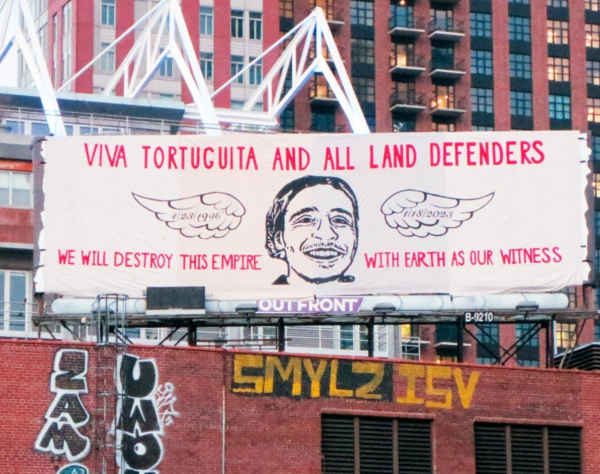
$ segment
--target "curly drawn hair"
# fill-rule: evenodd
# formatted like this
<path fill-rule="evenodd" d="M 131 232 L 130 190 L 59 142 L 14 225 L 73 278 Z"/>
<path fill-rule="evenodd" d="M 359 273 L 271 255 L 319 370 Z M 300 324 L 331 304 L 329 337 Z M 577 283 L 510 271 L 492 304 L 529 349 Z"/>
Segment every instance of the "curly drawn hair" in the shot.
<path fill-rule="evenodd" d="M 358 242 L 358 219 L 359 219 L 357 198 L 348 183 L 341 179 L 336 177 L 314 176 L 309 175 L 295 180 L 285 185 L 276 196 L 273 203 L 266 216 L 266 247 L 271 258 L 285 259 L 284 254 L 284 250 L 278 248 L 276 244 L 276 239 L 277 233 L 284 231 L 285 223 L 285 216 L 289 204 L 294 198 L 298 194 L 304 189 L 320 185 L 328 185 L 342 192 L 348 197 L 352 204 L 352 209 L 354 220 L 354 230 Z"/>

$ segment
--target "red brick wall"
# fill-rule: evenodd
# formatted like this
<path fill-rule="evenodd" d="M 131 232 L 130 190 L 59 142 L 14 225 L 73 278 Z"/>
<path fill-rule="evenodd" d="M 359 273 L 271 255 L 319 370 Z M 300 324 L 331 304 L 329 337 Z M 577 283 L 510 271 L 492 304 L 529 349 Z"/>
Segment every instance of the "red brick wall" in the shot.
<path fill-rule="evenodd" d="M 250 353 L 262 368 L 241 368 L 234 381 L 234 358 L 238 356 L 238 365 L 248 353 L 201 349 L 131 346 L 127 353 L 155 360 L 159 384 L 173 383 L 176 400 L 173 407 L 179 413 L 165 429 L 162 438 L 164 457 L 156 469 L 162 473 L 185 472 L 197 468 L 208 474 L 222 473 L 222 427 L 224 406 L 226 431 L 225 460 L 227 474 L 316 473 L 321 471 L 320 428 L 321 413 L 345 413 L 405 417 L 424 416 L 433 419 L 433 454 L 437 474 L 474 473 L 473 422 L 494 421 L 509 423 L 564 424 L 583 427 L 583 473 L 596 473 L 600 460 L 596 447 L 600 432 L 598 425 L 600 401 L 599 374 L 568 371 L 447 365 L 430 365 L 397 361 L 386 368 L 393 392 L 390 401 L 357 399 L 357 384 L 341 373 L 350 367 L 357 373 L 356 363 L 372 362 L 368 369 L 379 370 L 381 362 L 355 358 L 337 359 L 310 356 L 314 369 L 319 363 L 328 365 L 318 394 L 312 391 L 304 368 L 301 396 L 292 396 L 292 375 L 286 382 L 275 376 L 274 392 L 284 396 L 265 395 L 270 389 L 264 378 L 267 355 L 282 360 L 284 368 L 290 359 L 280 359 L 272 354 Z M 34 449 L 36 439 L 44 426 L 46 412 L 56 395 L 50 392 L 50 380 L 56 353 L 61 349 L 88 350 L 89 368 L 87 375 L 88 393 L 79 397 L 92 418 L 80 431 L 91 438 L 93 444 L 88 455 L 81 461 L 93 474 L 99 471 L 105 453 L 109 473 L 114 471 L 114 452 L 97 445 L 95 438 L 101 431 L 101 398 L 96 394 L 102 387 L 103 367 L 112 367 L 110 360 L 114 353 L 111 347 L 53 342 L 0 340 L 1 405 L 0 473 L 34 474 L 56 471 L 67 463 L 64 455 L 57 456 Z M 254 375 L 258 384 L 240 383 L 240 376 Z M 329 377 L 335 363 L 339 365 L 338 377 Z M 261 393 L 233 393 L 241 388 L 248 388 Z M 410 376 L 414 379 L 414 393 L 409 394 Z"/>

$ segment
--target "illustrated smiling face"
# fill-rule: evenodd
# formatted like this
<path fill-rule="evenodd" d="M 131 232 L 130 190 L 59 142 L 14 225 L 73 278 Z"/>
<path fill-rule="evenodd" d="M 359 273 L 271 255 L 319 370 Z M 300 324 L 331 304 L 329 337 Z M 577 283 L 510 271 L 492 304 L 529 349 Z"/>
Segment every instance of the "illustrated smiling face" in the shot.
<path fill-rule="evenodd" d="M 318 283 L 332 281 L 340 277 L 352 263 L 356 251 L 357 241 L 357 224 L 354 216 L 352 202 L 345 193 L 329 185 L 318 185 L 301 191 L 290 201 L 285 213 L 284 231 L 277 234 L 277 246 L 285 250 L 285 257 L 291 270 L 307 282 Z"/>

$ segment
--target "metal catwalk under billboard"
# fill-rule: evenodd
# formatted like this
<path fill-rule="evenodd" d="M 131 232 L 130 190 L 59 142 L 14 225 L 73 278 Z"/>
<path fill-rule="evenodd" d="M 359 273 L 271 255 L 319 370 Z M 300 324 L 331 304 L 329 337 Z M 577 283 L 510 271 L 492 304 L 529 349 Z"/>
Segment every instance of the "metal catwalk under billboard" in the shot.
<path fill-rule="evenodd" d="M 345 135 L 270 135 L 236 134 L 220 137 L 196 136 L 137 136 L 49 138 L 44 147 L 44 227 L 40 240 L 42 264 L 36 277 L 36 290 L 81 297 L 114 292 L 140 297 L 147 286 L 205 286 L 209 299 L 310 298 L 315 296 L 426 293 L 464 295 L 551 291 L 583 283 L 586 236 L 584 214 L 586 210 L 582 183 L 587 161 L 578 132 L 458 133 Z"/>

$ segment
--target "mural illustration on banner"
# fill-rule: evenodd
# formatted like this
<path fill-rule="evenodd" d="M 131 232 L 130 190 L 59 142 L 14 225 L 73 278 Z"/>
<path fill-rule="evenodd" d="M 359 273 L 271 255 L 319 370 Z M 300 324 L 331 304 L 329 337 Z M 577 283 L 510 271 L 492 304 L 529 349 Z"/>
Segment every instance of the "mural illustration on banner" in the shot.
<path fill-rule="evenodd" d="M 142 298 L 145 287 L 163 285 L 206 286 L 207 300 L 314 300 L 321 297 L 358 297 L 362 295 L 445 294 L 460 296 L 553 291 L 583 283 L 589 269 L 587 251 L 586 202 L 582 197 L 585 185 L 585 143 L 578 132 L 510 132 L 486 133 L 374 134 L 367 136 L 280 135 L 268 136 L 245 134 L 222 137 L 173 136 L 85 137 L 50 138 L 44 145 L 44 239 L 39 244 L 42 264 L 36 275 L 36 290 L 78 297 L 92 297 L 112 291 Z M 93 150 L 118 146 L 123 159 L 116 164 L 100 160 Z M 82 179 L 74 181 L 70 176 L 75 171 Z M 65 157 L 65 147 L 74 150 Z"/>
<path fill-rule="evenodd" d="M 80 432 L 90 420 L 90 416 L 80 398 L 80 394 L 88 394 L 88 389 L 86 376 L 88 371 L 88 351 L 65 349 L 57 352 L 55 356 L 53 372 L 51 376 L 50 391 L 56 394 L 54 400 L 48 409 L 45 416 L 46 422 L 35 443 L 35 449 L 55 455 L 65 455 L 69 462 L 83 460 L 88 454 L 91 446 L 90 439 Z"/>
<path fill-rule="evenodd" d="M 389 227 L 394 228 L 403 236 L 408 237 L 416 236 L 422 238 L 429 236 L 441 236 L 446 234 L 448 230 L 461 226 L 463 222 L 472 218 L 474 213 L 489 204 L 495 193 L 475 199 L 459 199 L 447 197 L 415 190 L 403 190 L 393 195 L 383 203 L 381 210 Z"/>
<path fill-rule="evenodd" d="M 213 192 L 205 194 L 187 198 L 164 201 L 144 197 L 131 193 L 138 203 L 155 214 L 156 218 L 167 223 L 168 228 L 177 229 L 184 237 L 197 237 L 201 239 L 220 238 L 225 237 L 229 232 L 238 228 L 245 213 L 245 207 L 234 197 L 226 193 Z"/>
<path fill-rule="evenodd" d="M 154 359 L 141 359 L 135 355 L 125 354 L 118 357 L 116 380 L 117 392 L 121 394 L 116 411 L 120 414 L 115 426 L 116 442 L 122 448 L 116 452 L 116 460 L 121 469 L 128 474 L 157 473 L 156 469 L 162 461 L 164 454 L 164 449 L 161 439 L 164 435 L 164 426 L 172 424 L 173 417 L 178 415 L 173 405 L 176 400 L 173 384 L 167 383 L 162 386 L 158 385 L 158 370 Z"/>

